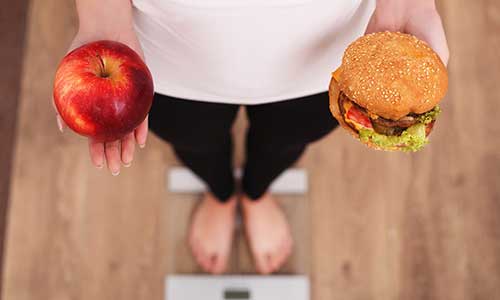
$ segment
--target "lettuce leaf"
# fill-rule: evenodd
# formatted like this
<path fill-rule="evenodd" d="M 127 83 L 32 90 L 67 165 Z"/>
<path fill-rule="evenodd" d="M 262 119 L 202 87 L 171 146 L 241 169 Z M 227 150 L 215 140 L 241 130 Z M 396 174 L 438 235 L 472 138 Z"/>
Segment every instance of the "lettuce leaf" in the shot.
<path fill-rule="evenodd" d="M 428 143 L 428 139 L 426 136 L 426 126 L 437 118 L 437 117 L 441 112 L 440 106 L 435 106 L 433 109 L 416 117 L 419 122 L 403 131 L 400 136 L 389 136 L 377 133 L 372 129 L 364 128 L 359 130 L 359 136 L 361 141 L 368 142 L 368 141 L 385 150 L 400 150 L 406 152 L 414 152 L 420 150 Z"/>
<path fill-rule="evenodd" d="M 428 142 L 425 130 L 427 126 L 423 123 L 418 123 L 408 128 L 399 136 L 388 136 L 380 134 L 371 129 L 359 129 L 359 136 L 364 143 L 369 141 L 381 148 L 387 150 L 400 150 L 406 152 L 414 152 L 422 149 Z"/>
<path fill-rule="evenodd" d="M 436 120 L 437 116 L 441 113 L 441 110 L 439 106 L 435 106 L 433 109 L 423 114 L 419 115 L 416 117 L 419 122 L 424 124 L 426 125 L 432 122 L 432 121 Z"/>

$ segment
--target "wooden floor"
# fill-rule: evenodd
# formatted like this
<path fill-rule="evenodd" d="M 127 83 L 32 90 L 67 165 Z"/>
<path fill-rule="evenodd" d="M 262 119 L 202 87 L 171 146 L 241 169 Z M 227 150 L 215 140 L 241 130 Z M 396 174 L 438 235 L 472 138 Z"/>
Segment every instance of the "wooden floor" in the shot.
<path fill-rule="evenodd" d="M 412 155 L 376 152 L 363 148 L 344 132 L 338 130 L 310 148 L 301 163 L 310 173 L 310 192 L 306 197 L 309 218 L 292 217 L 294 226 L 309 229 L 299 235 L 299 247 L 311 252 L 301 263 L 311 275 L 313 299 L 356 299 L 488 300 L 500 299 L 500 129 L 497 122 L 500 115 L 500 2 L 493 0 L 442 0 L 439 6 L 443 15 L 451 49 L 449 93 L 442 106 L 444 112 L 432 137 L 432 143 L 422 152 Z M 168 146 L 151 135 L 147 148 L 139 152 L 132 167 L 115 178 L 90 166 L 85 141 L 71 134 L 58 135 L 50 102 L 52 75 L 76 29 L 73 1 L 59 0 L 33 0 L 31 4 L 19 111 L 17 139 L 13 164 L 5 261 L 3 299 L 13 300 L 58 299 L 162 299 L 164 274 L 183 261 L 175 256 L 180 251 L 184 218 L 176 219 L 175 202 L 183 200 L 165 192 L 165 170 L 176 162 Z M 287 206 L 301 205 L 299 199 L 283 199 Z M 187 261 L 184 269 L 192 268 Z"/>
<path fill-rule="evenodd" d="M 0 9 L 0 64 L 2 67 L 0 74 L 0 134 L 3 144 L 0 148 L 0 269 L 2 269 L 4 242 L 5 242 L 6 220 L 8 205 L 12 159 L 15 137 L 16 114 L 20 87 L 21 68 L 23 60 L 23 55 L 27 5 L 28 0 L 20 0 L 11 2 L 8 9 Z M 0 274 L 0 294 L 2 285 L 2 274 Z"/>

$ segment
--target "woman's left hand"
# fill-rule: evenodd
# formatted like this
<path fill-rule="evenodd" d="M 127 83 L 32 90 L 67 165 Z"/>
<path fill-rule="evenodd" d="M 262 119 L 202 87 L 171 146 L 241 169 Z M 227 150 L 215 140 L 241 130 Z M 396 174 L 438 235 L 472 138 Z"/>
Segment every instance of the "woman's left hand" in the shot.
<path fill-rule="evenodd" d="M 377 0 L 376 8 L 367 26 L 366 33 L 370 33 L 384 31 L 397 31 L 414 35 L 420 39 L 427 42 L 440 57 L 444 64 L 447 65 L 449 57 L 449 51 L 444 30 L 440 16 L 436 9 L 434 0 Z"/>

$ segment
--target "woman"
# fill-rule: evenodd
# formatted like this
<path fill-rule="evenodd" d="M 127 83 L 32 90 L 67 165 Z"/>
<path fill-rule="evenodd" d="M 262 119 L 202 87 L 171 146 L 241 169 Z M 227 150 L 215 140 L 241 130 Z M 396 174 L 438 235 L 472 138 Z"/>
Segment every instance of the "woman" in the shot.
<path fill-rule="evenodd" d="M 339 65 L 344 48 L 363 33 L 387 30 L 411 33 L 428 42 L 446 63 L 448 59 L 448 50 L 442 25 L 433 0 L 252 0 L 76 0 L 80 27 L 70 49 L 92 41 L 104 39 L 118 41 L 126 44 L 143 56 L 153 74 L 156 94 L 149 118 L 150 130 L 172 145 L 178 158 L 210 187 L 193 215 L 189 235 L 190 247 L 198 263 L 207 272 L 220 273 L 225 271 L 232 240 L 237 202 L 241 204 L 247 236 L 257 269 L 262 275 L 275 271 L 287 260 L 292 248 L 292 239 L 286 218 L 273 198 L 267 191 L 272 181 L 301 156 L 308 144 L 324 136 L 338 125 L 329 114 L 327 89 L 331 71 Z M 130 166 L 133 158 L 135 143 L 144 148 L 148 129 L 148 117 L 136 130 L 121 140 L 103 144 L 89 140 L 90 155 L 94 165 L 100 169 L 106 164 L 113 175 L 118 175 L 121 165 Z M 247 133 L 246 160 L 240 189 L 236 189 L 231 162 L 232 143 L 230 129 L 240 105 L 245 105 L 250 125 Z M 57 117 L 61 131 L 65 124 Z"/>

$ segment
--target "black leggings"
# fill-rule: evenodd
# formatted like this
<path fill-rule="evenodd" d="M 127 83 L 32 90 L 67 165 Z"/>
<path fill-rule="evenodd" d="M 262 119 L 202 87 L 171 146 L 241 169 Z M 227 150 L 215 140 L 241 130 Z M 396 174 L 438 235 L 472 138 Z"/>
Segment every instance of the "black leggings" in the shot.
<path fill-rule="evenodd" d="M 246 106 L 249 123 L 246 145 L 246 160 L 241 185 L 242 191 L 252 199 L 258 199 L 265 193 L 272 181 L 299 158 L 308 144 L 324 136 L 335 128 L 338 124 L 330 114 L 328 104 L 328 92 L 272 103 Z M 187 100 L 159 94 L 155 94 L 153 105 L 149 115 L 149 125 L 151 130 L 161 138 L 170 143 L 179 159 L 207 184 L 211 192 L 221 201 L 226 201 L 235 191 L 232 162 L 232 143 L 231 128 L 240 105 L 212 103 L 199 101 Z"/>

